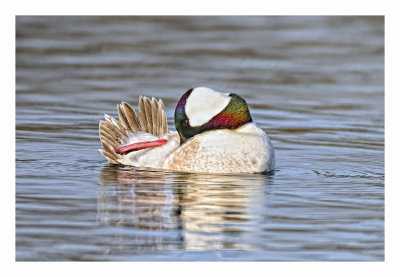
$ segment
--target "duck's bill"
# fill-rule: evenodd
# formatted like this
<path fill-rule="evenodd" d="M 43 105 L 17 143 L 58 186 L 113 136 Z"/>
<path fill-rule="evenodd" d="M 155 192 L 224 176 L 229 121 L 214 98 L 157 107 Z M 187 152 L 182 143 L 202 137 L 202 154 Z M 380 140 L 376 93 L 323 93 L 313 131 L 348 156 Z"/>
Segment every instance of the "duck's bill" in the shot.
<path fill-rule="evenodd" d="M 125 155 L 129 153 L 129 152 L 136 151 L 149 148 L 158 147 L 163 145 L 167 143 L 167 140 L 163 139 L 161 139 L 159 140 L 151 141 L 141 142 L 130 144 L 116 149 L 116 153 L 123 155 Z"/>

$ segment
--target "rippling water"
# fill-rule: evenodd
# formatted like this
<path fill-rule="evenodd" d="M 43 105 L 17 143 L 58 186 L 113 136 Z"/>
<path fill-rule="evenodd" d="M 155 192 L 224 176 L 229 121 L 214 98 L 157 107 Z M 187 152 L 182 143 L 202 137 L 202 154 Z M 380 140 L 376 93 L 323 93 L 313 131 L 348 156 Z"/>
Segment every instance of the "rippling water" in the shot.
<path fill-rule="evenodd" d="M 332 260 L 384 260 L 384 17 L 16 17 L 16 260 L 290 260 L 309 261 Z M 116 106 L 122 99 L 136 106 L 139 94 L 162 98 L 166 106 L 170 129 L 174 129 L 173 113 L 177 100 L 188 88 L 206 86 L 243 96 L 249 104 L 253 118 L 270 136 L 276 149 L 277 171 L 272 175 L 208 175 L 142 170 L 126 167 L 109 165 L 97 151 L 101 146 L 98 137 L 98 123 L 105 113 L 116 115 Z"/>

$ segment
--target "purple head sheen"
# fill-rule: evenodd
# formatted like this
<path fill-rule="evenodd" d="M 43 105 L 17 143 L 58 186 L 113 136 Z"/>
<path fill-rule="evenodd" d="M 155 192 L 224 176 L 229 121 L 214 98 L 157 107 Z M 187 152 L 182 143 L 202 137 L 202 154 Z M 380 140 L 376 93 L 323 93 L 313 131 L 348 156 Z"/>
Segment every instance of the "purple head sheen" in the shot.
<path fill-rule="evenodd" d="M 180 99 L 176 107 L 174 117 L 175 126 L 180 136 L 181 144 L 185 139 L 185 137 L 184 130 L 188 122 L 187 115 L 186 117 L 185 111 L 185 107 L 187 100 L 193 89 L 189 89 Z"/>
<path fill-rule="evenodd" d="M 175 112 L 175 117 L 179 114 L 184 113 L 185 106 L 188 98 L 191 93 L 193 90 L 194 89 L 190 89 L 181 97 L 176 107 Z"/>

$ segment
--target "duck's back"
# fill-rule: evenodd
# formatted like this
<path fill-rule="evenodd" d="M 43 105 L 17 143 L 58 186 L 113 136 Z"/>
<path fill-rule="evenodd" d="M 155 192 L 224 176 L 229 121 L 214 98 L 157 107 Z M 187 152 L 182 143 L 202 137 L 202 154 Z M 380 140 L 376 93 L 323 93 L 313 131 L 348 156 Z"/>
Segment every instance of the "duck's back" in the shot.
<path fill-rule="evenodd" d="M 266 133 L 259 128 L 253 123 L 248 123 L 235 130 L 224 129 L 208 131 L 197 135 L 187 141 L 167 158 L 165 165 L 166 169 L 178 171 L 218 173 L 249 173 L 270 171 L 274 169 L 275 164 L 274 149 Z"/>

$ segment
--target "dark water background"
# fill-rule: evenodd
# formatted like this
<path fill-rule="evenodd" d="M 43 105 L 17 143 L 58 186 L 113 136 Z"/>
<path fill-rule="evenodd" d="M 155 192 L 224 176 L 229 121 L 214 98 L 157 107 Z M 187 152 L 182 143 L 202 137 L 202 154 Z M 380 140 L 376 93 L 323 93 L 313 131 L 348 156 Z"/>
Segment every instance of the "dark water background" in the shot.
<path fill-rule="evenodd" d="M 383 17 L 16 17 L 16 260 L 210 260 L 285 260 L 308 261 L 344 260 L 384 260 L 384 22 Z M 104 112 L 116 116 L 116 106 L 122 99 L 136 106 L 140 94 L 164 99 L 169 119 L 169 129 L 173 129 L 173 113 L 177 100 L 188 88 L 206 86 L 243 96 L 249 104 L 253 118 L 270 136 L 276 149 L 277 170 L 274 175 L 209 175 L 138 170 L 128 167 L 110 166 L 96 150 L 101 147 L 98 137 L 98 123 Z"/>

